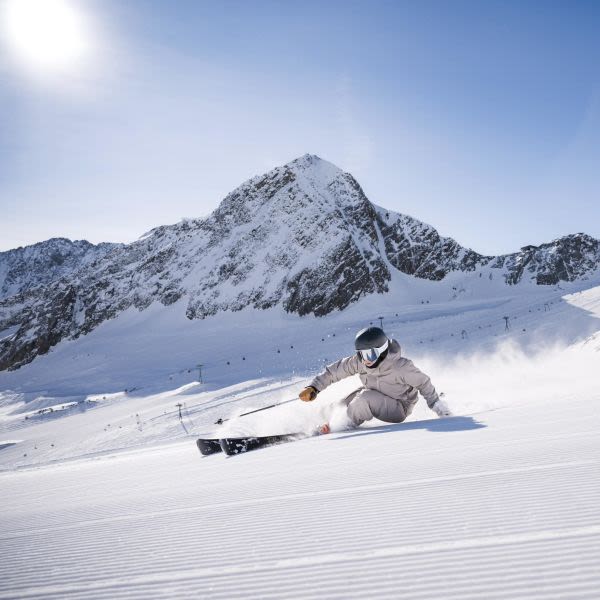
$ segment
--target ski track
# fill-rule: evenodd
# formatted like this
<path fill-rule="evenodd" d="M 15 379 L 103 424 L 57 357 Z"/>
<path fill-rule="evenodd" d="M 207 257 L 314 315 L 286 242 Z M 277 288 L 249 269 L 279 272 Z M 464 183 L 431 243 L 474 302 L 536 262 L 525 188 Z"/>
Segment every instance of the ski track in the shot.
<path fill-rule="evenodd" d="M 230 458 L 219 455 L 202 458 L 190 441 L 154 449 L 0 474 L 0 598 L 339 598 L 597 598 L 600 581 L 600 448 L 597 434 L 600 418 L 597 401 L 569 400 L 569 412 L 561 402 L 517 406 L 475 415 L 480 427 L 432 430 L 412 424 L 313 438 Z"/>

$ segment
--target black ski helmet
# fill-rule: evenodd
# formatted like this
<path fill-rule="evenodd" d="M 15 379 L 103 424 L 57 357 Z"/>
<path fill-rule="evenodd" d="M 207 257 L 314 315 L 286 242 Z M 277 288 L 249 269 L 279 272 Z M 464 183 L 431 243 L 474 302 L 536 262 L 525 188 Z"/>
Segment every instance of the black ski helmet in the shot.
<path fill-rule="evenodd" d="M 359 359 L 364 363 L 367 368 L 375 368 L 387 357 L 389 346 L 389 340 L 381 328 L 375 327 L 369 327 L 358 332 L 355 339 L 355 346 Z"/>
<path fill-rule="evenodd" d="M 388 339 L 383 330 L 378 327 L 369 327 L 361 330 L 356 334 L 355 341 L 355 348 L 357 351 L 362 350 L 367 350 L 373 348 L 378 348 L 384 345 Z"/>

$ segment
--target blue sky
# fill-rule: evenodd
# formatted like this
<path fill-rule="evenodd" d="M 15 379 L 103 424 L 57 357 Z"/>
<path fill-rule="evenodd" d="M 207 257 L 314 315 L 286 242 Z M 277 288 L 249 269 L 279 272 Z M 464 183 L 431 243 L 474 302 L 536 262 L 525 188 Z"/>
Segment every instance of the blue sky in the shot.
<path fill-rule="evenodd" d="M 94 48 L 84 63 L 51 76 L 34 76 L 12 58 L 4 41 L 0 61 L 0 251 L 57 236 L 93 241 L 132 241 L 154 226 L 209 214 L 226 194 L 249 177 L 308 152 L 316 154 L 353 173 L 372 202 L 426 221 L 461 243 L 485 254 L 505 253 L 581 230 L 600 238 L 600 35 L 600 4 L 596 2 L 527 2 L 257 1 L 251 2 L 60 0 L 71 4 L 84 16 Z"/>

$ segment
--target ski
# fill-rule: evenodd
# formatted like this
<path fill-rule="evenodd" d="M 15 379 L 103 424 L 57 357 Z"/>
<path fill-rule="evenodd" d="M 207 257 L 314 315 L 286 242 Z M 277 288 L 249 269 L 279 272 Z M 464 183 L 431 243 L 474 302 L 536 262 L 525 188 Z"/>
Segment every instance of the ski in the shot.
<path fill-rule="evenodd" d="M 311 434 L 303 433 L 285 434 L 266 436 L 250 436 L 235 438 L 200 438 L 196 440 L 196 444 L 202 455 L 206 456 L 218 453 L 222 451 L 229 456 L 247 452 L 258 448 L 290 442 L 326 433 L 329 433 L 329 427 L 325 430 L 323 426 Z"/>
<path fill-rule="evenodd" d="M 198 438 L 196 442 L 197 447 L 202 455 L 206 456 L 221 452 L 221 446 L 218 438 L 207 438 L 209 439 Z"/>
<path fill-rule="evenodd" d="M 298 440 L 307 436 L 301 433 L 291 434 L 265 436 L 258 436 L 238 438 L 224 438 L 219 440 L 220 446 L 224 453 L 231 456 L 264 447 Z"/>

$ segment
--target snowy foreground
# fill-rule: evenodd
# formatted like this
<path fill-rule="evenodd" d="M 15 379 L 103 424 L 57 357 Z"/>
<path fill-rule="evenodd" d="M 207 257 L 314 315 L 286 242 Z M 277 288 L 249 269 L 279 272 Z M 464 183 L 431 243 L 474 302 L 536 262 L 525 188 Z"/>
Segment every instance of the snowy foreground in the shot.
<path fill-rule="evenodd" d="M 318 321 L 304 320 L 302 330 L 289 321 L 283 330 L 294 339 L 294 351 L 271 358 L 269 344 L 232 367 L 237 377 L 200 385 L 188 373 L 146 371 L 147 388 L 110 389 L 110 374 L 93 366 L 104 353 L 113 360 L 115 377 L 127 384 L 128 373 L 143 381 L 143 354 L 128 342 L 136 322 L 119 339 L 124 323 L 113 322 L 18 371 L 0 376 L 0 598 L 367 598 L 599 598 L 600 581 L 600 286 L 562 297 L 560 293 L 494 302 L 408 308 L 388 328 L 427 373 L 458 416 L 439 421 L 421 401 L 407 423 L 392 426 L 374 422 L 358 430 L 313 438 L 228 458 L 222 455 L 201 457 L 194 444 L 197 433 L 215 433 L 214 420 L 295 396 L 318 365 L 298 368 L 298 356 L 309 356 L 315 339 L 324 339 L 322 352 L 333 358 L 345 353 L 358 322 L 358 310 Z M 331 387 L 310 404 L 297 402 L 228 422 L 219 431 L 261 434 L 308 430 L 325 420 L 333 402 L 356 387 L 353 377 Z M 227 350 L 214 344 L 213 374 L 228 372 L 218 362 Z M 165 361 L 178 349 L 176 332 L 171 334 Z M 253 360 L 272 370 L 253 379 Z M 249 344 L 253 336 L 238 329 L 239 345 Z M 504 332 L 503 314 L 519 324 Z M 213 339 L 207 321 L 203 339 Z"/>
<path fill-rule="evenodd" d="M 202 598 L 366 597 L 415 598 L 597 598 L 600 587 L 600 394 L 592 398 L 567 397 L 549 404 L 544 401 L 449 419 L 416 422 L 306 440 L 230 458 L 219 456 L 201 458 L 192 443 L 186 442 L 0 475 L 2 514 L 0 597 L 43 598 L 197 597 Z"/>

